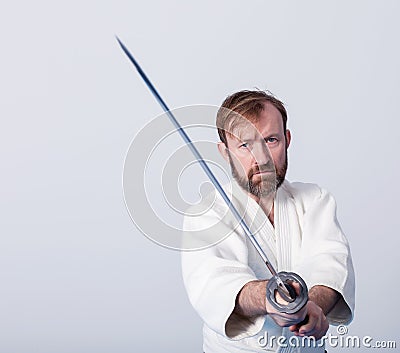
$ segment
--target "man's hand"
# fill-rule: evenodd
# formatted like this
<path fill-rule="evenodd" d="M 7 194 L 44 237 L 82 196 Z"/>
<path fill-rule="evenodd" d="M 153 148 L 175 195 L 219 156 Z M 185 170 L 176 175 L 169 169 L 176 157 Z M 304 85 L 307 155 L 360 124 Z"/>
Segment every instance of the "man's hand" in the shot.
<path fill-rule="evenodd" d="M 340 294 L 334 290 L 328 287 L 320 285 L 318 285 L 311 288 L 309 292 L 309 300 L 306 305 L 307 309 L 307 321 L 299 324 L 290 326 L 289 329 L 298 336 L 314 336 L 317 340 L 325 335 L 329 327 L 329 323 L 325 316 L 332 308 L 340 298 Z"/>
<path fill-rule="evenodd" d="M 239 293 L 236 299 L 236 305 L 234 311 L 237 314 L 246 317 L 251 317 L 261 315 L 270 315 L 277 324 L 282 327 L 287 327 L 298 336 L 314 336 L 317 340 L 324 336 L 330 326 L 325 316 L 339 299 L 341 295 L 331 288 L 319 285 L 312 287 L 309 293 L 309 300 L 305 306 L 298 312 L 294 314 L 285 314 L 280 312 L 271 305 L 266 298 L 266 285 L 267 281 L 252 281 L 246 284 Z M 291 283 L 299 295 L 300 288 L 299 283 Z M 277 300 L 281 305 L 286 303 L 277 292 Z"/>
<path fill-rule="evenodd" d="M 320 306 L 309 300 L 306 305 L 303 309 L 306 309 L 307 320 L 303 323 L 292 325 L 288 328 L 297 336 L 314 336 L 318 340 L 325 335 L 329 327 L 329 323 L 325 316 L 323 311 Z"/>

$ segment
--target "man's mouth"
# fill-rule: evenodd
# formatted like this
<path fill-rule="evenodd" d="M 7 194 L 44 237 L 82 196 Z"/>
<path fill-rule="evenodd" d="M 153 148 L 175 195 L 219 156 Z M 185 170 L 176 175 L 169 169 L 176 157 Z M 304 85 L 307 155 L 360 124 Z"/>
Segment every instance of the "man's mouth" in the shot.
<path fill-rule="evenodd" d="M 266 174 L 270 174 L 276 172 L 273 170 L 259 170 L 255 172 L 254 171 L 253 175 L 259 175 Z"/>

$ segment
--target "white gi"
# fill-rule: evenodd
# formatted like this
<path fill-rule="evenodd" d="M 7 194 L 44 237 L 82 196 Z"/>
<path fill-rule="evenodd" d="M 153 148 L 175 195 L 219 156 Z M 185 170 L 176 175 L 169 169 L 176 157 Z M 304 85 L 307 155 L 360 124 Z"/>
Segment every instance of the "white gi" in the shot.
<path fill-rule="evenodd" d="M 275 341 L 271 347 L 265 338 L 284 336 L 288 339 L 293 335 L 288 329 L 279 327 L 268 315 L 246 319 L 233 313 L 237 294 L 246 283 L 259 279 L 269 279 L 271 275 L 265 265 L 222 199 L 217 192 L 214 204 L 205 212 L 199 216 L 184 216 L 184 238 L 188 241 L 198 241 L 198 245 L 210 243 L 216 232 L 229 235 L 215 245 L 201 250 L 182 252 L 182 268 L 184 283 L 191 303 L 204 322 L 203 331 L 203 349 L 205 353 L 268 352 L 324 352 L 324 347 L 307 348 L 279 347 Z M 245 213 L 245 219 L 260 245 L 277 271 L 288 271 L 297 273 L 304 279 L 309 289 L 316 285 L 322 285 L 332 288 L 341 294 L 341 298 L 327 316 L 330 324 L 347 324 L 352 320 L 354 308 L 354 294 L 355 288 L 353 267 L 348 243 L 338 223 L 336 216 L 336 204 L 333 198 L 328 192 L 313 184 L 293 183 L 285 181 L 277 191 L 274 202 L 274 226 L 269 222 L 268 218 L 257 203 L 233 181 L 231 198 L 234 204 L 240 211 Z M 190 214 L 195 213 L 196 205 Z"/>

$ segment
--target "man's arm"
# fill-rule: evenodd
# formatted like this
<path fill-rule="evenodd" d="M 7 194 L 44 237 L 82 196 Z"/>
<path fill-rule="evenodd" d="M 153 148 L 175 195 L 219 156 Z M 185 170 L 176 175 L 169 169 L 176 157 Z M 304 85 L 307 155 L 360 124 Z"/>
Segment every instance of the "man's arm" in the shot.
<path fill-rule="evenodd" d="M 244 317 L 252 317 L 267 314 L 266 307 L 266 288 L 267 280 L 259 280 L 257 281 L 252 281 L 245 284 L 237 296 L 234 311 L 237 314 Z"/>
<path fill-rule="evenodd" d="M 314 302 L 322 309 L 325 315 L 327 315 L 337 302 L 340 298 L 340 294 L 336 291 L 328 287 L 320 285 L 312 287 L 309 291 L 309 300 Z"/>

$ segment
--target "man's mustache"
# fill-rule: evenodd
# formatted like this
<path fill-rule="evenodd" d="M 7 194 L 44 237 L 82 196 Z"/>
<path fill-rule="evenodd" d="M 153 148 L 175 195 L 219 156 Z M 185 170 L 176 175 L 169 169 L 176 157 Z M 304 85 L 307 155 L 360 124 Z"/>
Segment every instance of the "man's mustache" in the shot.
<path fill-rule="evenodd" d="M 275 166 L 274 165 L 272 161 L 268 161 L 266 164 L 252 168 L 249 172 L 248 175 L 249 180 L 254 174 L 261 172 L 276 172 Z"/>

